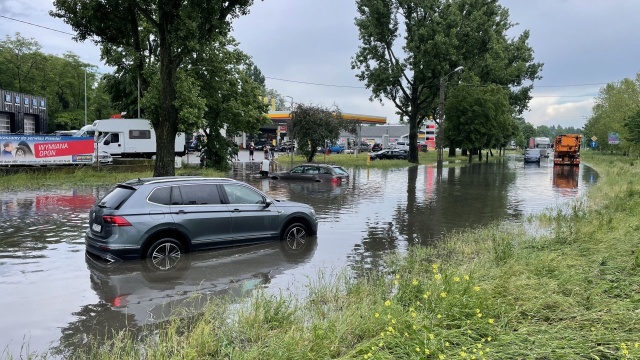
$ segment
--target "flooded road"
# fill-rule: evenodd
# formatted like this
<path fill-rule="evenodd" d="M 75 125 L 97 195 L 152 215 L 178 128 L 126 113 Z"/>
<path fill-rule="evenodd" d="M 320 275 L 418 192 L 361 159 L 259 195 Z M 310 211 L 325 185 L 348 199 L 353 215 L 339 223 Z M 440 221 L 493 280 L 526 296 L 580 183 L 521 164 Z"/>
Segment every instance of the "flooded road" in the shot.
<path fill-rule="evenodd" d="M 496 221 L 521 221 L 527 215 L 567 203 L 597 181 L 597 173 L 588 166 L 554 168 L 551 160 L 543 159 L 541 165 L 525 164 L 513 157 L 500 162 L 444 169 L 440 175 L 433 167 L 422 166 L 409 169 L 348 169 L 351 179 L 343 184 L 289 182 L 256 178 L 258 169 L 246 164 L 237 164 L 230 176 L 248 182 L 276 199 L 288 199 L 310 204 L 315 208 L 319 221 L 318 237 L 301 249 L 291 250 L 279 243 L 189 254 L 174 268 L 162 273 L 143 260 L 110 264 L 85 258 L 83 233 L 87 225 L 89 208 L 111 189 L 107 188 L 81 188 L 65 191 L 22 191 L 0 194 L 0 342 L 0 357 L 48 351 L 55 357 L 63 357 L 75 348 L 85 346 L 89 336 L 106 337 L 115 330 L 134 329 L 166 318 L 173 309 L 184 308 L 196 311 L 208 297 L 224 295 L 238 296 L 253 289 L 264 288 L 270 291 L 296 291 L 315 279 L 318 273 L 332 274 L 346 267 L 357 272 L 381 267 L 383 255 L 389 251 L 402 250 L 417 244 L 428 245 L 446 231 L 483 225 Z"/>

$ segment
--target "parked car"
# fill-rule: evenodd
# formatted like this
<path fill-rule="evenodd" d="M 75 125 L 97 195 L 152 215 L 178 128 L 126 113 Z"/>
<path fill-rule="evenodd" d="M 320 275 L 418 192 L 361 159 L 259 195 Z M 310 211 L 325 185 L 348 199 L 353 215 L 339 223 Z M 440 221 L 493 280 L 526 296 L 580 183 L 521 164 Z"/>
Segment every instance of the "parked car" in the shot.
<path fill-rule="evenodd" d="M 264 150 L 264 147 L 267 145 L 271 145 L 271 142 L 270 142 L 266 140 L 259 140 L 255 142 L 254 141 L 254 146 L 255 150 Z"/>
<path fill-rule="evenodd" d="M 365 142 L 361 142 L 360 144 L 353 144 L 349 146 L 349 150 L 356 150 L 359 152 L 369 152 L 370 150 L 370 146 L 369 144 Z"/>
<path fill-rule="evenodd" d="M 396 159 L 401 159 L 405 160 L 408 159 L 408 152 L 403 150 L 393 149 L 385 149 L 380 151 L 369 154 L 370 160 Z"/>
<path fill-rule="evenodd" d="M 524 156 L 524 162 L 527 163 L 540 163 L 541 158 L 541 154 L 540 149 L 525 149 Z"/>
<path fill-rule="evenodd" d="M 383 145 L 380 143 L 374 143 L 371 148 L 372 153 L 373 152 L 376 152 L 381 150 L 383 149 Z"/>
<path fill-rule="evenodd" d="M 348 180 L 349 176 L 348 172 L 340 166 L 323 164 L 304 164 L 295 167 L 288 171 L 281 172 L 277 172 L 271 175 L 271 179 L 278 179 L 301 180 L 321 182 L 326 181 L 335 182 L 339 182 Z"/>
<path fill-rule="evenodd" d="M 177 257 L 183 253 L 196 250 L 261 242 L 271 240 L 303 239 L 317 233 L 317 221 L 314 209 L 305 204 L 273 199 L 248 184 L 231 179 L 195 177 L 159 177 L 132 180 L 119 184 L 91 209 L 89 215 L 89 227 L 85 234 L 86 251 L 109 261 L 129 259 L 150 258 L 155 262 Z"/>
<path fill-rule="evenodd" d="M 283 142 L 276 147 L 278 151 L 283 152 L 292 151 L 294 148 L 294 143 L 292 142 Z"/>
<path fill-rule="evenodd" d="M 322 147 L 321 152 L 325 153 L 328 147 L 330 153 L 334 153 L 339 154 L 343 152 L 344 152 L 345 148 L 344 145 L 340 144 L 334 144 L 332 145 L 331 145 L 326 148 L 323 148 Z"/>
<path fill-rule="evenodd" d="M 406 141 L 398 141 L 392 144 L 391 144 L 390 148 L 393 149 L 409 151 L 409 143 Z"/>

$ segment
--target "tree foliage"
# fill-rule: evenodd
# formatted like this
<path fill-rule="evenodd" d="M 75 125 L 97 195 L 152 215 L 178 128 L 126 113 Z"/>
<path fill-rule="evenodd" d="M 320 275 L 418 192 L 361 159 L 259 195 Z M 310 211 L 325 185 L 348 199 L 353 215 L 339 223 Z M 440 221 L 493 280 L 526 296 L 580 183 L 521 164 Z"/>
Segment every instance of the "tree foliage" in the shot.
<path fill-rule="evenodd" d="M 234 136 L 243 132 L 248 133 L 254 133 L 263 125 L 270 121 L 266 115 L 269 106 L 263 101 L 264 85 L 255 79 L 256 74 L 260 74 L 260 70 L 252 63 L 250 57 L 237 48 L 237 43 L 230 37 L 218 38 L 215 43 L 203 48 L 186 62 L 187 66 L 199 86 L 200 95 L 204 102 L 204 112 L 199 121 L 192 125 L 192 132 L 196 130 L 202 131 L 207 139 L 204 150 L 210 165 L 221 170 L 227 170 L 229 166 L 229 144 L 224 136 Z"/>
<path fill-rule="evenodd" d="M 630 132 L 633 128 L 634 117 L 640 110 L 640 73 L 637 73 L 635 79 L 626 78 L 618 82 L 608 84 L 601 88 L 592 109 L 592 115 L 588 118 L 584 128 L 584 135 L 589 138 L 596 136 L 598 140 L 598 147 L 603 150 L 620 150 L 624 152 L 628 151 L 634 145 L 631 139 L 635 137 Z M 610 145 L 607 141 L 610 132 L 614 132 L 620 135 L 620 144 Z"/>
<path fill-rule="evenodd" d="M 180 114 L 178 98 L 178 74 L 180 68 L 188 57 L 211 44 L 215 38 L 227 36 L 231 27 L 231 20 L 247 13 L 254 0 L 236 0 L 190 1 L 168 0 L 149 1 L 119 0 L 54 0 L 55 11 L 50 11 L 50 15 L 62 19 L 72 27 L 76 33 L 75 39 L 81 41 L 89 39 L 102 46 L 102 55 L 107 63 L 119 69 L 130 68 L 140 81 L 143 98 L 157 74 L 159 81 L 160 96 L 154 116 L 148 116 L 156 132 L 157 156 L 154 171 L 155 176 L 173 175 L 175 171 L 174 166 L 174 140 L 180 124 Z M 157 70 L 152 73 L 147 67 Z"/>
<path fill-rule="evenodd" d="M 96 72 L 96 66 L 82 62 L 76 54 L 68 52 L 60 56 L 42 53 L 40 44 L 34 39 L 27 39 L 16 33 L 14 37 L 7 36 L 0 42 L 0 88 L 8 90 L 46 97 L 48 101 L 47 108 L 49 119 L 48 131 L 78 129 L 84 125 L 85 89 L 87 100 L 87 121 L 108 117 L 115 111 L 107 96 L 103 81 Z"/>
<path fill-rule="evenodd" d="M 446 129 L 445 135 L 447 142 L 452 146 L 471 150 L 489 148 L 504 148 L 517 132 L 517 126 L 511 115 L 511 108 L 508 97 L 508 91 L 497 85 L 488 86 L 459 86 L 452 90 L 446 104 L 446 110 L 447 118 L 445 123 Z"/>
<path fill-rule="evenodd" d="M 340 109 L 336 107 L 331 109 L 318 106 L 298 104 L 292 114 L 291 120 L 289 121 L 288 128 L 290 132 L 290 136 L 297 141 L 299 149 L 309 162 L 313 161 L 318 147 L 324 147 L 327 142 L 331 143 L 336 142 L 340 135 L 340 131 L 346 128 L 348 124 L 342 117 Z"/>
<path fill-rule="evenodd" d="M 459 66 L 464 66 L 464 71 L 472 73 L 484 84 L 495 84 L 511 88 L 509 99 L 514 113 L 521 114 L 528 106 L 532 84 L 525 85 L 524 82 L 538 79 L 542 64 L 533 62 L 533 51 L 527 43 L 529 35 L 528 30 L 515 38 L 509 38 L 507 32 L 515 26 L 509 20 L 508 10 L 499 5 L 498 0 L 356 0 L 359 16 L 356 21 L 362 43 L 352 62 L 352 68 L 360 70 L 357 76 L 372 92 L 371 100 L 389 99 L 410 126 L 409 142 L 416 143 L 418 129 L 426 118 L 437 114 L 440 80 Z M 418 163 L 417 148 L 410 147 L 409 162 Z"/>

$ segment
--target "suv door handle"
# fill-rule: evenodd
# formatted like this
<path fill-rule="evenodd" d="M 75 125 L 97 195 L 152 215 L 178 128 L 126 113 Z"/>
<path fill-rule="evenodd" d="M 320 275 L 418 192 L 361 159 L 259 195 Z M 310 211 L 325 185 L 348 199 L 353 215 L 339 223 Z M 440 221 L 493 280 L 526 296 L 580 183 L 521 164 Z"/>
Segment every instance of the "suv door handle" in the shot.
<path fill-rule="evenodd" d="M 184 210 L 180 210 L 176 213 L 179 214 L 186 214 L 186 213 Z"/>

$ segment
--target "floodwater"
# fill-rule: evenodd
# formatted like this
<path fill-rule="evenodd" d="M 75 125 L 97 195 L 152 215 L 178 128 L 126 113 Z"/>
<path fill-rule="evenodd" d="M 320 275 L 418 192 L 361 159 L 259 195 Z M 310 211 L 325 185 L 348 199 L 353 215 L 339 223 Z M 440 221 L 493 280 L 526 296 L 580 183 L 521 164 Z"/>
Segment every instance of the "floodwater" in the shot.
<path fill-rule="evenodd" d="M 83 188 L 61 191 L 20 191 L 0 194 L 0 357 L 18 357 L 34 352 L 62 358 L 76 348 L 86 346 L 88 337 L 108 338 L 114 331 L 128 328 L 134 330 L 167 318 L 174 308 L 198 311 L 202 302 L 213 296 L 239 296 L 259 287 L 275 293 L 281 291 L 294 293 L 317 279 L 319 274 L 334 274 L 345 267 L 354 273 L 382 267 L 382 256 L 391 251 L 403 251 L 414 245 L 428 245 L 447 231 L 483 225 L 497 221 L 521 221 L 527 215 L 560 207 L 577 197 L 598 180 L 597 172 L 584 164 L 579 167 L 554 167 L 551 160 L 543 159 L 541 164 L 525 164 L 512 156 L 497 163 L 476 163 L 469 166 L 443 169 L 440 175 L 434 167 L 423 166 L 406 169 L 349 169 L 350 181 L 339 185 L 262 179 L 256 176 L 258 170 L 245 163 L 237 163 L 230 176 L 248 182 L 273 197 L 307 203 L 315 207 L 319 220 L 318 236 L 301 249 L 292 250 L 278 242 L 247 247 L 187 254 L 175 268 L 160 272 L 145 261 L 132 261 L 108 265 L 85 257 L 83 233 L 87 225 L 89 208 L 110 188 Z"/>

